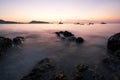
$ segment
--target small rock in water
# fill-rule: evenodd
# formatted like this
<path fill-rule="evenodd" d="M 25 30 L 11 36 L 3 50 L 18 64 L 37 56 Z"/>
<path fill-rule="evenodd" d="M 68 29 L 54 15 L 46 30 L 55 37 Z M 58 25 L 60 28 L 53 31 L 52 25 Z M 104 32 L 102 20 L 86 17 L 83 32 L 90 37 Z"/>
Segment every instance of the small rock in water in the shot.
<path fill-rule="evenodd" d="M 79 37 L 76 39 L 76 43 L 83 43 L 84 41 L 85 40 L 81 37 Z"/>
<path fill-rule="evenodd" d="M 72 32 L 66 31 L 61 31 L 59 32 L 55 32 L 55 34 L 63 40 L 64 39 L 68 40 L 69 41 L 75 41 L 77 43 L 83 43 L 84 41 L 85 40 L 81 37 L 76 38 L 74 35 L 75 34 L 70 33 Z"/>
<path fill-rule="evenodd" d="M 20 37 L 17 37 L 13 38 L 13 43 L 14 45 L 18 45 L 22 44 L 22 41 L 24 41 L 24 37 L 18 36 Z"/>

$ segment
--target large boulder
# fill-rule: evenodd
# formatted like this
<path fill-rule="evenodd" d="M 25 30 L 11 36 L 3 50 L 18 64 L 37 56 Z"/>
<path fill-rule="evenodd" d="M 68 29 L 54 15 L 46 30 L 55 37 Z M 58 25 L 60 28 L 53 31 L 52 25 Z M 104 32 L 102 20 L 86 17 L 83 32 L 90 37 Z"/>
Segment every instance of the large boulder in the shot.
<path fill-rule="evenodd" d="M 108 39 L 107 48 L 112 51 L 115 51 L 120 50 L 120 33 L 117 33 L 115 34 Z"/>
<path fill-rule="evenodd" d="M 45 74 L 55 67 L 54 63 L 53 62 L 50 58 L 46 58 L 42 60 L 41 60 L 30 73 L 31 74 L 27 74 L 29 75 L 23 77 L 21 80 L 43 80 L 43 76 L 44 78 L 47 77 L 47 76 L 44 77 Z"/>

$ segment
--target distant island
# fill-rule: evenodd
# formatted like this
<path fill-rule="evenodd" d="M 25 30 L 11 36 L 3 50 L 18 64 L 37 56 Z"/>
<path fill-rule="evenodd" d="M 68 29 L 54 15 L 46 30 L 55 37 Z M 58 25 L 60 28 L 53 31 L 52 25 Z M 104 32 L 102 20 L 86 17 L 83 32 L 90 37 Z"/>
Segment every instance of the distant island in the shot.
<path fill-rule="evenodd" d="M 41 21 L 32 21 L 28 23 L 32 24 L 49 24 L 49 22 Z"/>
<path fill-rule="evenodd" d="M 17 22 L 11 21 L 0 20 L 0 24 L 21 24 L 21 22 Z"/>
<path fill-rule="evenodd" d="M 49 22 L 41 21 L 36 21 L 26 22 L 28 23 L 21 22 L 9 21 L 4 20 L 0 19 L 0 24 L 49 24 Z"/>

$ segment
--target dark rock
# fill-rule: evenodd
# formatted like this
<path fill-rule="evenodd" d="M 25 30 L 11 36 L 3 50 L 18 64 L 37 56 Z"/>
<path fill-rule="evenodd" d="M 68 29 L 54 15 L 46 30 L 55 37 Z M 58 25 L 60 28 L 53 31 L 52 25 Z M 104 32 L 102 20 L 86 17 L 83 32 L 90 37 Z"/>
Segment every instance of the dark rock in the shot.
<path fill-rule="evenodd" d="M 76 43 L 83 43 L 84 41 L 85 40 L 81 37 L 79 37 L 76 39 Z"/>
<path fill-rule="evenodd" d="M 117 73 L 113 73 L 112 78 L 111 80 L 120 80 L 120 73 L 116 74 Z"/>
<path fill-rule="evenodd" d="M 20 37 L 17 37 L 13 38 L 13 43 L 14 45 L 18 45 L 22 44 L 22 41 L 24 41 L 24 37 L 18 36 Z"/>
<path fill-rule="evenodd" d="M 114 55 L 120 58 L 120 50 L 116 50 L 118 51 L 115 51 Z"/>
<path fill-rule="evenodd" d="M 76 69 L 75 73 L 73 75 L 73 80 L 104 80 L 104 77 L 101 75 L 99 75 L 95 72 L 89 69 L 88 65 L 81 64 L 77 66 Z"/>
<path fill-rule="evenodd" d="M 60 32 L 55 32 L 58 37 L 62 37 L 60 35 Z"/>
<path fill-rule="evenodd" d="M 88 70 L 88 65 L 81 64 L 76 67 L 79 72 L 82 72 Z"/>
<path fill-rule="evenodd" d="M 22 80 L 42 80 L 44 74 L 48 72 L 50 71 L 48 70 L 50 70 L 55 67 L 55 66 L 52 60 L 48 58 L 44 58 L 46 59 L 41 60 L 35 67 L 31 72 L 31 73 L 21 79 Z"/>
<path fill-rule="evenodd" d="M 66 38 L 70 41 L 75 41 L 76 39 L 76 37 L 73 36 Z"/>
<path fill-rule="evenodd" d="M 59 72 L 61 73 L 57 73 L 54 75 L 53 76 L 50 80 L 68 80 L 64 72 Z"/>
<path fill-rule="evenodd" d="M 118 34 L 115 34 L 108 39 L 107 48 L 112 51 L 115 52 L 113 51 L 120 50 L 120 33 L 116 33 Z"/>
<path fill-rule="evenodd" d="M 5 52 L 6 52 L 8 48 L 12 47 L 12 40 L 8 38 L 2 37 L 0 37 L 0 55 L 1 55 Z"/>
<path fill-rule="evenodd" d="M 63 33 L 64 37 L 70 37 L 75 35 L 70 32 L 66 31 L 64 32 Z"/>
<path fill-rule="evenodd" d="M 105 64 L 109 64 L 110 62 L 108 57 L 106 57 L 102 59 L 102 62 Z"/>
<path fill-rule="evenodd" d="M 66 31 L 61 31 L 59 32 L 55 32 L 58 37 L 70 37 L 75 35 L 70 32 Z"/>
<path fill-rule="evenodd" d="M 104 65 L 106 67 L 111 70 L 118 72 L 120 72 L 120 62 L 119 58 L 117 58 L 114 56 L 111 56 L 103 58 L 102 62 Z"/>

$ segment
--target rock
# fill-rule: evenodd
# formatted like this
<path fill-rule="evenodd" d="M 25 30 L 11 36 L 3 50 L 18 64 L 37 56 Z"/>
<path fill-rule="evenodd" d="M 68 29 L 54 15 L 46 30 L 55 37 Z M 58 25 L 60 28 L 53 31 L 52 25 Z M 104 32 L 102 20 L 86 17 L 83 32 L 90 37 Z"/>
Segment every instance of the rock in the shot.
<path fill-rule="evenodd" d="M 17 37 L 13 38 L 13 43 L 14 45 L 18 45 L 22 44 L 22 41 L 24 41 L 24 37 L 18 36 L 20 37 Z"/>
<path fill-rule="evenodd" d="M 75 73 L 73 75 L 73 79 L 71 80 L 104 80 L 104 77 L 101 75 L 99 75 L 95 72 L 89 69 L 88 65 L 81 64 L 77 66 L 76 69 Z"/>
<path fill-rule="evenodd" d="M 73 36 L 66 38 L 70 41 L 75 41 L 76 39 L 76 37 Z"/>
<path fill-rule="evenodd" d="M 55 65 L 54 65 L 52 60 L 50 58 L 46 58 L 42 60 L 35 66 L 35 67 L 31 72 L 31 73 L 21 79 L 22 80 L 42 80 L 42 79 L 44 76 L 43 75 L 48 72 L 50 72 L 48 71 L 55 67 Z"/>
<path fill-rule="evenodd" d="M 109 57 L 106 57 L 102 59 L 102 62 L 105 64 L 110 64 L 110 62 Z"/>
<path fill-rule="evenodd" d="M 88 65 L 81 64 L 76 67 L 79 72 L 82 72 L 88 70 Z"/>
<path fill-rule="evenodd" d="M 120 33 L 117 33 L 115 34 L 108 39 L 107 48 L 112 51 L 115 52 L 113 51 L 120 50 Z"/>
<path fill-rule="evenodd" d="M 69 41 L 75 41 L 77 43 L 83 43 L 84 41 L 85 40 L 81 37 L 76 38 L 74 35 L 75 34 L 70 33 L 72 32 L 66 31 L 62 31 L 58 32 L 55 32 L 55 34 L 63 40 L 65 39 Z"/>
<path fill-rule="evenodd" d="M 113 73 L 112 78 L 111 80 L 120 80 L 120 73 L 118 74 Z"/>
<path fill-rule="evenodd" d="M 1 55 L 5 52 L 6 52 L 8 48 L 12 47 L 12 40 L 8 38 L 2 37 L 0 37 L 0 55 Z"/>
<path fill-rule="evenodd" d="M 59 37 L 70 37 L 75 35 L 70 32 L 66 31 L 61 31 L 59 32 L 55 32 L 55 34 Z"/>
<path fill-rule="evenodd" d="M 58 73 L 57 73 L 54 75 L 53 76 L 50 80 L 68 80 L 64 72 L 60 72 Z"/>
<path fill-rule="evenodd" d="M 70 37 L 75 35 L 70 32 L 66 31 L 63 32 L 64 37 Z"/>
<path fill-rule="evenodd" d="M 59 37 L 61 37 L 59 32 L 55 32 L 55 34 Z"/>
<path fill-rule="evenodd" d="M 83 43 L 84 41 L 85 40 L 81 37 L 77 37 L 79 38 L 76 38 L 76 43 Z"/>
<path fill-rule="evenodd" d="M 113 54 L 116 56 L 120 58 L 120 50 L 118 50 Z"/>

